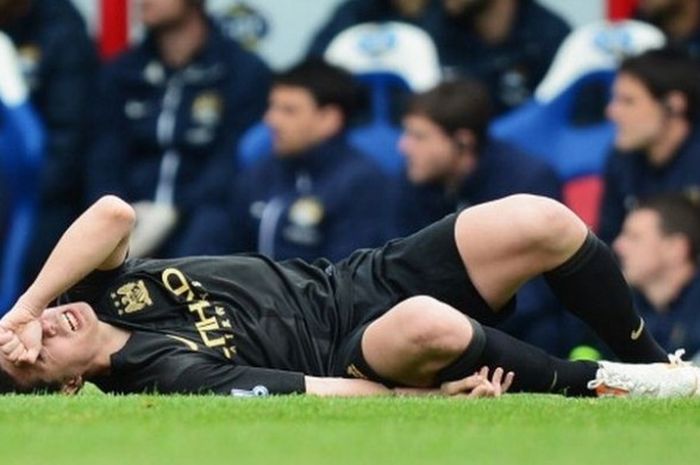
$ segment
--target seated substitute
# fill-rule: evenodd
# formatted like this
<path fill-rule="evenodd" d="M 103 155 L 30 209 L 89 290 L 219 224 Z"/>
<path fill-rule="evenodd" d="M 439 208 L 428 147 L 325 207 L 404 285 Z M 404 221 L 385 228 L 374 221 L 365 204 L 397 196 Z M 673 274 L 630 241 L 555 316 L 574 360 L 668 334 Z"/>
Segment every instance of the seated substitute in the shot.
<path fill-rule="evenodd" d="M 441 83 L 432 89 L 412 97 L 403 116 L 403 131 L 398 145 L 406 160 L 406 174 L 401 185 L 397 219 L 399 235 L 411 233 L 449 214 L 470 206 L 518 193 L 528 193 L 561 199 L 561 184 L 554 169 L 545 162 L 487 134 L 492 115 L 492 102 L 486 90 L 477 80 L 457 79 Z"/>
<path fill-rule="evenodd" d="M 535 0 L 440 0 L 442 8 L 439 15 L 434 15 L 424 22 L 426 28 L 435 41 L 442 66 L 449 72 L 477 78 L 485 82 L 495 103 L 495 110 L 499 114 L 523 104 L 529 98 L 545 75 L 561 43 L 570 31 L 569 25 L 559 16 Z"/>
<path fill-rule="evenodd" d="M 144 0 L 139 2 L 140 16 L 146 28 L 146 35 L 143 41 L 120 55 L 103 70 L 100 92 L 95 100 L 96 118 L 95 140 L 88 158 L 88 196 L 94 200 L 105 194 L 120 195 L 133 204 L 139 213 L 139 223 L 135 229 L 131 251 L 134 256 L 178 256 L 199 252 L 197 238 L 206 235 L 206 229 L 198 219 L 201 211 L 216 207 L 223 208 L 234 172 L 231 157 L 240 135 L 263 114 L 271 71 L 258 57 L 244 49 L 226 35 L 206 13 L 204 0 Z"/>
<path fill-rule="evenodd" d="M 629 58 L 623 62 L 614 81 L 611 101 L 607 108 L 608 117 L 616 125 L 614 145 L 605 169 L 605 190 L 602 202 L 599 235 L 605 242 L 611 243 L 619 233 L 627 212 L 633 208 L 638 199 L 664 193 L 700 189 L 700 132 L 698 128 L 698 112 L 700 100 L 700 74 L 698 64 L 682 54 L 669 50 L 652 50 L 638 56 Z"/>
<path fill-rule="evenodd" d="M 491 393 L 509 385 L 516 391 L 561 393 L 572 396 L 594 396 L 601 393 L 628 393 L 632 395 L 697 396 L 700 369 L 681 362 L 637 364 L 561 360 L 478 322 L 512 306 L 512 295 L 525 280 L 544 272 L 551 286 L 568 307 L 588 322 L 623 361 L 636 362 L 664 361 L 667 357 L 642 324 L 633 307 L 628 288 L 609 250 L 566 207 L 549 199 L 521 194 L 478 206 L 450 216 L 409 237 L 393 241 L 381 248 L 361 250 L 335 264 L 321 258 L 311 264 L 296 259 L 278 263 L 259 255 L 170 259 L 126 259 L 130 232 L 135 222 L 134 209 L 117 197 L 105 197 L 92 206 L 65 232 L 37 278 L 1 322 L 0 359 L 4 386 L 25 387 L 48 381 L 76 387 L 83 375 L 108 392 L 215 393 L 301 393 L 355 395 L 387 392 L 386 386 L 430 388 L 455 380 L 466 380 L 479 366 L 498 371 Z M 62 294 L 68 304 L 44 311 L 50 302 Z"/>
<path fill-rule="evenodd" d="M 696 205 L 686 196 L 679 194 L 665 194 L 641 201 L 625 220 L 622 232 L 613 243 L 613 247 L 620 259 L 621 267 L 627 281 L 631 284 L 636 305 L 649 330 L 666 350 L 676 350 L 683 347 L 691 356 L 697 356 L 700 349 L 700 275 L 697 264 L 700 251 L 700 214 Z"/>
<path fill-rule="evenodd" d="M 273 133 L 273 152 L 243 172 L 236 183 L 232 203 L 232 226 L 228 226 L 225 233 L 232 235 L 236 252 L 257 251 L 275 259 L 300 258 L 311 260 L 320 257 L 338 261 L 358 248 L 378 246 L 387 240 L 392 191 L 389 181 L 374 162 L 351 146 L 346 138 L 346 130 L 358 106 L 362 93 L 354 78 L 344 70 L 313 58 L 295 66 L 274 79 L 265 119 Z"/>

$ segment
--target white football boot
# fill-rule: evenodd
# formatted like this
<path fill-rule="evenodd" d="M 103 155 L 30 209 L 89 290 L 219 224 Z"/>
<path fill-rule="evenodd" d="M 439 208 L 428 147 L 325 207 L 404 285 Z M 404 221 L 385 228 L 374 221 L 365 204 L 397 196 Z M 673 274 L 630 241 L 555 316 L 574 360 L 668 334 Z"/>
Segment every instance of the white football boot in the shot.
<path fill-rule="evenodd" d="M 604 361 L 599 363 L 596 378 L 588 383 L 588 388 L 597 392 L 599 396 L 619 396 L 663 398 L 700 396 L 700 368 L 680 360 L 684 352 L 682 349 L 673 354 L 669 355 L 669 363 L 637 364 L 632 364 L 609 362 Z"/>

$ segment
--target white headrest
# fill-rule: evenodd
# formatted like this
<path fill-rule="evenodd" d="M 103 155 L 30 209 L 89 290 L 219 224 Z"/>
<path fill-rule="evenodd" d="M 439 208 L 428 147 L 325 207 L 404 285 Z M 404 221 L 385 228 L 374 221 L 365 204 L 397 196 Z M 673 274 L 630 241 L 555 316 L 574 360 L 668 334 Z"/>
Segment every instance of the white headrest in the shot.
<path fill-rule="evenodd" d="M 622 60 L 626 57 L 640 54 L 646 50 L 663 47 L 665 40 L 663 33 L 654 26 L 636 20 L 628 20 L 619 22 L 598 21 L 573 30 L 559 48 L 545 77 L 536 90 L 535 99 L 544 102 L 552 100 L 579 78 L 592 72 L 604 70 L 616 70 Z"/>
<path fill-rule="evenodd" d="M 0 100 L 7 106 L 16 106 L 26 101 L 27 95 L 27 89 L 21 70 L 16 50 L 11 40 L 4 33 L 0 32 Z"/>
<path fill-rule="evenodd" d="M 342 67 L 355 74 L 375 72 L 384 72 L 394 74 L 403 79 L 413 91 L 424 91 L 437 85 L 441 78 L 440 67 L 436 48 L 430 36 L 420 28 L 406 23 L 394 22 L 384 23 L 365 23 L 348 28 L 336 36 L 329 45 L 324 55 L 328 62 Z"/>

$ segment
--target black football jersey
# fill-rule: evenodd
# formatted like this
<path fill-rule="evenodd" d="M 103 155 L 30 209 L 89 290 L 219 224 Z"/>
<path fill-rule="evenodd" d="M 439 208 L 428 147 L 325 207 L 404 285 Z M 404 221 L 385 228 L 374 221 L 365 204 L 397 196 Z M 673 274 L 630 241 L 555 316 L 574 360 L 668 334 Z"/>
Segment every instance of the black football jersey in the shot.
<path fill-rule="evenodd" d="M 305 392 L 304 374 L 322 376 L 329 374 L 339 340 L 344 336 L 343 305 L 339 300 L 335 266 L 324 260 L 309 264 L 300 260 L 277 263 L 256 254 L 218 257 L 200 257 L 164 260 L 131 259 L 115 270 L 94 272 L 66 293 L 63 301 L 85 301 L 93 307 L 100 320 L 130 330 L 132 334 L 125 346 L 113 355 L 110 375 L 93 379 L 98 386 L 108 392 L 211 393 L 248 395 Z"/>

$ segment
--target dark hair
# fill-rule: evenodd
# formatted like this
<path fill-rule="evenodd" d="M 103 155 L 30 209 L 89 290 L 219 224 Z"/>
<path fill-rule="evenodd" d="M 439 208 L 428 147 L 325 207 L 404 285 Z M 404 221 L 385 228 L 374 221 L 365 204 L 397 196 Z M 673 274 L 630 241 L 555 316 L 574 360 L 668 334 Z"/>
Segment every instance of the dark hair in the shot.
<path fill-rule="evenodd" d="M 470 79 L 460 78 L 441 83 L 429 91 L 415 95 L 409 101 L 405 114 L 425 116 L 452 137 L 459 129 L 466 129 L 473 132 L 479 146 L 484 141 L 492 114 L 492 102 L 486 89 L 480 82 Z"/>
<path fill-rule="evenodd" d="M 331 65 L 318 58 L 313 58 L 302 62 L 283 72 L 276 75 L 273 81 L 273 86 L 286 86 L 303 88 L 309 92 L 318 106 L 323 107 L 330 105 L 334 105 L 340 108 L 346 124 L 352 119 L 364 100 L 364 96 L 359 84 L 351 74 L 339 67 Z"/>
<path fill-rule="evenodd" d="M 690 259 L 697 264 L 700 257 L 700 212 L 699 203 L 700 197 L 696 191 L 686 193 L 672 193 L 657 195 L 640 201 L 634 210 L 646 209 L 653 211 L 659 215 L 661 231 L 666 235 L 680 234 L 686 237 L 690 248 Z"/>
<path fill-rule="evenodd" d="M 676 91 L 681 93 L 685 96 L 687 103 L 685 118 L 693 124 L 696 120 L 700 98 L 700 66 L 685 53 L 677 49 L 667 48 L 663 49 L 650 50 L 637 56 L 631 57 L 623 61 L 619 69 L 620 73 L 628 74 L 639 79 L 656 100 L 661 100 L 665 98 L 672 92 Z"/>
<path fill-rule="evenodd" d="M 58 383 L 37 383 L 31 386 L 26 386 L 19 383 L 8 373 L 0 367 L 0 395 L 9 394 L 30 394 L 55 393 L 61 391 L 61 385 Z"/>

